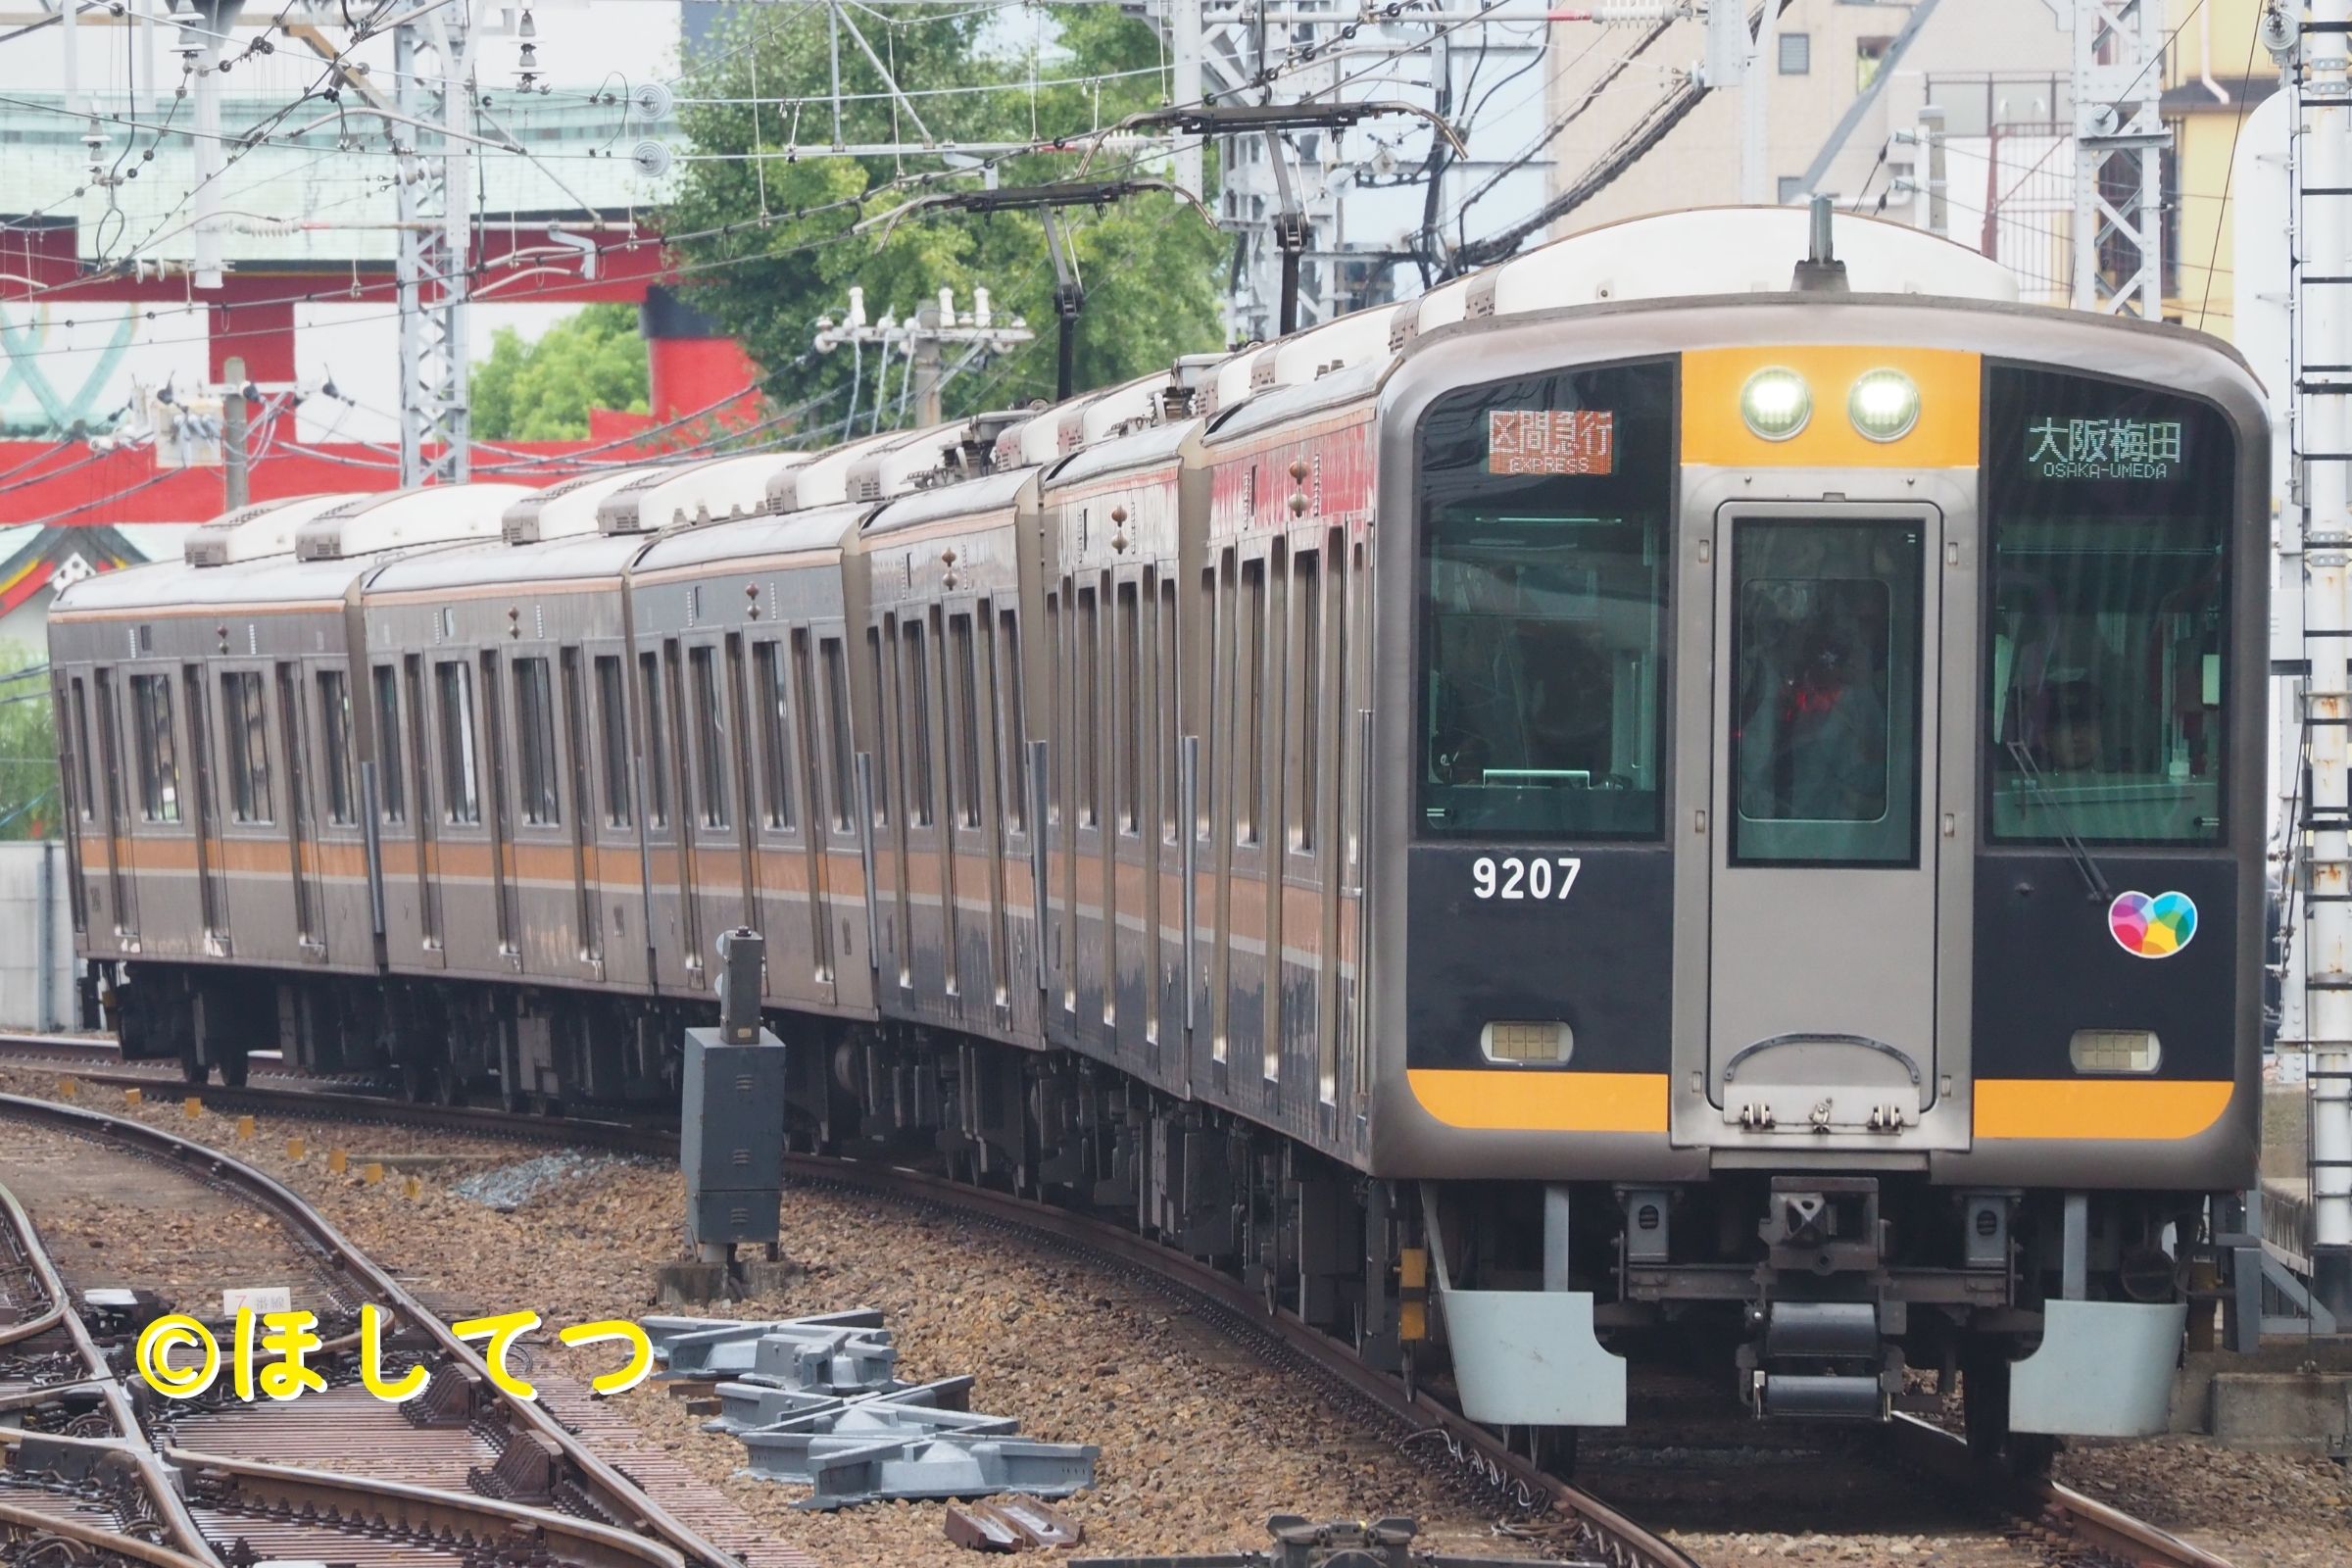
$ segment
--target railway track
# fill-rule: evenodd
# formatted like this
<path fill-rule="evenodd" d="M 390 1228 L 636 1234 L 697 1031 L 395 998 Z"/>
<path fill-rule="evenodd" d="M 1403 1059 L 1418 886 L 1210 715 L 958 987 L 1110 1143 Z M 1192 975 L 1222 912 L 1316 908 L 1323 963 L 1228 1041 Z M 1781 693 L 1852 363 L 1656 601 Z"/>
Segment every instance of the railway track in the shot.
<path fill-rule="evenodd" d="M 237 1405 L 220 1385 L 198 1399 L 161 1409 L 118 1381 L 18 1202 L 7 1204 L 20 1274 L 35 1279 L 47 1304 L 27 1345 L 61 1333 L 74 1344 L 88 1382 L 105 1397 L 106 1435 L 0 1431 L 10 1486 L 0 1500 L 74 1497 L 85 1504 L 141 1470 L 170 1547 L 201 1564 L 258 1558 L 352 1562 L 363 1568 L 417 1568 L 440 1563 L 488 1568 L 794 1568 L 793 1556 L 729 1549 L 653 1496 L 536 1403 L 497 1388 L 478 1354 L 288 1189 L 228 1155 L 131 1120 L 36 1100 L 0 1095 L 0 1120 L 96 1144 L 264 1210 L 303 1253 L 324 1298 L 318 1301 L 326 1342 L 312 1363 L 329 1372 L 329 1387 L 283 1405 Z M 383 1308 L 416 1343 L 432 1379 L 412 1404 L 388 1405 L 356 1386 L 355 1335 L 335 1333 L 364 1300 Z M 55 1356 L 48 1380 L 24 1388 L 15 1402 L 56 1416 Z M 184 1478 L 184 1496 L 160 1479 L 167 1464 Z"/>
<path fill-rule="evenodd" d="M 1563 1479 L 1544 1472 L 1424 1391 L 1409 1393 L 1393 1377 L 1366 1366 L 1349 1349 L 1285 1312 L 1269 1316 L 1260 1298 L 1227 1275 L 1102 1220 L 902 1166 L 828 1156 L 786 1154 L 785 1171 L 795 1181 L 859 1189 L 912 1204 L 955 1210 L 991 1226 L 1085 1253 L 1161 1283 L 1201 1304 L 1225 1331 L 1253 1341 L 1275 1360 L 1310 1370 L 1398 1429 L 1408 1443 L 1425 1436 L 1510 1502 L 1573 1522 L 1583 1554 L 1616 1568 L 1697 1568 L 1680 1547 Z M 1957 1436 L 1900 1415 L 1889 1426 L 1889 1453 L 1903 1465 L 1995 1501 L 2016 1521 L 2017 1533 L 2057 1560 L 2105 1568 L 2231 1568 L 2224 1559 L 2052 1481 L 1985 1474 Z M 289 1083 L 202 1090 L 208 1107 L 362 1123 L 393 1124 L 675 1157 L 675 1128 L 637 1122 L 541 1115 L 477 1106 L 417 1103 L 358 1092 L 346 1083 L 297 1087 Z M 78 1074 L 83 1083 L 123 1087 L 152 1086 L 160 1076 L 134 1071 Z M 17 1053 L 0 1037 L 0 1060 Z"/>

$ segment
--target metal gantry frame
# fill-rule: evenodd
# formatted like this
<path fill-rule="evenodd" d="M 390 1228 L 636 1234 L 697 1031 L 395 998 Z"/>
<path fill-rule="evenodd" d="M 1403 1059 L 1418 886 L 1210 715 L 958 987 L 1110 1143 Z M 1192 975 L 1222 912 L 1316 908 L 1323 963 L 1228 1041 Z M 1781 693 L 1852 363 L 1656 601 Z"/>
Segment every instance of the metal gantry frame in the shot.
<path fill-rule="evenodd" d="M 2081 309 L 2160 320 L 2162 309 L 2162 156 L 2172 137 L 2162 119 L 2164 21 L 2162 0 L 2046 0 L 2061 24 L 2072 30 L 2072 79 L 2076 118 L 2074 129 L 2073 305 Z"/>
<path fill-rule="evenodd" d="M 473 67 L 470 0 L 426 7 L 394 29 L 398 105 L 410 139 L 399 162 L 398 214 L 401 220 L 396 264 L 401 399 L 400 470 L 402 485 L 465 482 L 470 474 L 467 309 L 470 263 L 466 216 L 472 156 Z M 428 125 L 445 130 L 433 145 Z"/>

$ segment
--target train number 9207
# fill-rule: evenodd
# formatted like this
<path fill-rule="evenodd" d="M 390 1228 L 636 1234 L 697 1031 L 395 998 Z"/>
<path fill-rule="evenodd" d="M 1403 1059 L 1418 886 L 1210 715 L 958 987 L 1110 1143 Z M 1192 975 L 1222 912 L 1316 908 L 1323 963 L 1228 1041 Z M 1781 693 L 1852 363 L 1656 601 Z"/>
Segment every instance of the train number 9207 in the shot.
<path fill-rule="evenodd" d="M 1534 901 L 1566 900 L 1581 871 L 1581 857 L 1529 858 L 1513 857 L 1480 857 L 1473 864 L 1473 892 L 1479 900 Z"/>

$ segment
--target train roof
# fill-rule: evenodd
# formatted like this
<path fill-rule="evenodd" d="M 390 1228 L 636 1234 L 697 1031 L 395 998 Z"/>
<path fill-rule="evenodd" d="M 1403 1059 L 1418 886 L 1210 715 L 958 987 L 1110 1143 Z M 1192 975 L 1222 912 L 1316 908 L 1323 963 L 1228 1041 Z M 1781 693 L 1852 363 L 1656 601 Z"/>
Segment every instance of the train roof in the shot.
<path fill-rule="evenodd" d="M 609 577 L 615 587 L 626 564 L 649 543 L 644 535 L 590 533 L 520 545 L 500 542 L 408 554 L 383 564 L 370 575 L 366 591 L 369 597 L 502 583 L 543 583 Z"/>
<path fill-rule="evenodd" d="M 1023 489 L 1042 471 L 1034 466 L 995 472 L 963 483 L 916 491 L 894 501 L 869 516 L 859 532 L 877 538 L 951 516 L 991 512 L 1016 505 Z"/>
<path fill-rule="evenodd" d="M 295 531 L 295 555 L 307 560 L 354 559 L 402 548 L 501 537 L 503 514 L 511 504 L 534 492 L 530 486 L 502 482 L 476 482 L 352 496 L 343 504 L 316 514 Z"/>
<path fill-rule="evenodd" d="M 202 611 L 230 606 L 291 606 L 342 600 L 353 580 L 377 564 L 369 559 L 304 559 L 291 555 L 274 555 L 202 569 L 168 561 L 120 569 L 82 579 L 61 594 L 50 612 L 53 619 L 143 610 L 165 614 L 183 610 Z"/>
<path fill-rule="evenodd" d="M 785 514 L 758 515 L 672 532 L 652 543 L 634 568 L 636 574 L 794 554 L 840 549 L 873 508 L 867 503 L 849 502 Z"/>
<path fill-rule="evenodd" d="M 807 461 L 808 454 L 768 452 L 714 457 L 694 463 L 651 468 L 604 496 L 597 509 L 597 526 L 605 532 L 652 533 L 678 523 L 705 523 L 755 514 L 766 505 L 769 481 L 777 471 Z"/>
<path fill-rule="evenodd" d="M 1188 439 L 1202 427 L 1202 419 L 1185 418 L 1102 441 L 1079 451 L 1054 466 L 1047 477 L 1048 485 L 1056 486 L 1174 459 Z"/>
<path fill-rule="evenodd" d="M 618 490 L 665 470 L 656 466 L 638 466 L 575 476 L 538 490 L 506 508 L 502 520 L 502 532 L 509 543 L 528 543 L 599 531 L 602 501 Z"/>
<path fill-rule="evenodd" d="M 193 528 L 183 543 L 182 558 L 188 565 L 206 567 L 294 552 L 296 532 L 312 518 L 350 500 L 348 494 L 326 493 L 264 501 L 231 511 Z"/>

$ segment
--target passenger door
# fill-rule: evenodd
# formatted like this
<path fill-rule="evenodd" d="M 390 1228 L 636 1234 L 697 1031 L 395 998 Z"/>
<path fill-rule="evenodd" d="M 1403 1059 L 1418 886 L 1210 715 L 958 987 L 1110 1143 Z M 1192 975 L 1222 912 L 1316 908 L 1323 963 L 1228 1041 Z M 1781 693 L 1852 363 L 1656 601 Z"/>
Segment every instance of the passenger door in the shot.
<path fill-rule="evenodd" d="M 1792 503 L 1723 506 L 1713 527 L 1712 780 L 1708 843 L 1710 930 L 1706 1053 L 1708 1093 L 1728 1143 L 1772 1136 L 1913 1142 L 1936 1098 L 1938 758 L 1942 517 L 1934 506 Z"/>

